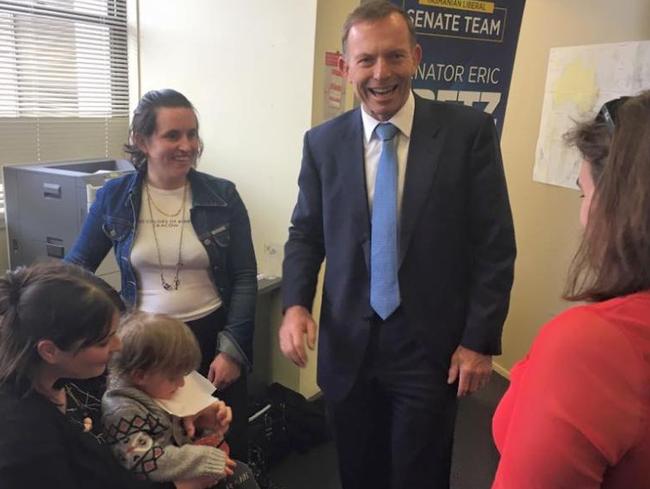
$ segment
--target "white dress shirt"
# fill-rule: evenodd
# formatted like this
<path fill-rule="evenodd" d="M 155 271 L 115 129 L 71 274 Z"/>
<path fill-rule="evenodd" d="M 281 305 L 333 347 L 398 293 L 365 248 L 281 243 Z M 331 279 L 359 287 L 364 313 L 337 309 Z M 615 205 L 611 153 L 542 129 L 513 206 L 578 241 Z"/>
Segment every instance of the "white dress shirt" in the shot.
<path fill-rule="evenodd" d="M 397 183 L 398 187 L 397 192 L 398 203 L 397 201 L 398 216 L 401 216 L 401 208 L 411 131 L 412 130 L 415 107 L 415 101 L 412 91 L 402 107 L 388 122 L 399 128 L 398 134 L 395 136 L 398 168 Z M 364 148 L 366 185 L 370 214 L 372 214 L 376 174 L 382 147 L 382 141 L 374 132 L 377 125 L 382 123 L 365 112 L 363 105 L 361 111 L 364 135 Z"/>

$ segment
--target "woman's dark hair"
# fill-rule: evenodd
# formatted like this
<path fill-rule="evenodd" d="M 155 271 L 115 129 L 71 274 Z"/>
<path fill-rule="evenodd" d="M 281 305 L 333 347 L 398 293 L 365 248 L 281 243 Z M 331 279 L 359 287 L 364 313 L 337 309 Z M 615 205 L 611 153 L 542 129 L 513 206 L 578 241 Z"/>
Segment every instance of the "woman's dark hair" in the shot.
<path fill-rule="evenodd" d="M 137 138 L 148 138 L 155 132 L 156 124 L 157 112 L 159 108 L 187 108 L 192 110 L 195 114 L 197 121 L 197 131 L 198 129 L 198 120 L 197 111 L 191 103 L 184 95 L 177 91 L 172 89 L 162 89 L 149 91 L 143 95 L 134 111 L 132 121 L 129 130 L 129 139 L 128 143 L 124 145 L 124 151 L 128 154 L 133 165 L 140 171 L 146 171 L 147 158 L 144 152 L 138 147 Z M 199 157 L 203 150 L 203 143 L 199 138 Z"/>
<path fill-rule="evenodd" d="M 78 351 L 85 347 L 99 343 L 108 336 L 115 313 L 124 309 L 122 301 L 112 288 L 101 279 L 80 267 L 62 262 L 51 262 L 17 269 L 6 273 L 0 280 L 0 385 L 8 383 L 24 392 L 30 389 L 35 369 L 42 362 L 36 348 L 39 341 L 49 339 L 59 348 L 66 351 Z"/>
<path fill-rule="evenodd" d="M 599 301 L 636 292 L 650 289 L 650 91 L 628 99 L 617 108 L 615 125 L 609 154 L 598 177 L 594 178 L 595 188 L 586 228 L 579 248 L 571 266 L 565 296 L 569 300 Z M 586 153 L 584 157 L 596 167 Z"/>

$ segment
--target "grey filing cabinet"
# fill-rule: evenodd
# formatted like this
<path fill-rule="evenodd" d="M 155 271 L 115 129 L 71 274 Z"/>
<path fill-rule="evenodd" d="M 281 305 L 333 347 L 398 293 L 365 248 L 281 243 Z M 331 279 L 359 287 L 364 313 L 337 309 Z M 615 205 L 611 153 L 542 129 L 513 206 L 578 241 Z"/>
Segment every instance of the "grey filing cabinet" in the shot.
<path fill-rule="evenodd" d="M 84 160 L 82 161 L 54 162 L 38 164 L 7 166 L 3 167 L 6 208 L 6 228 L 9 263 L 12 269 L 21 265 L 28 265 L 47 258 L 63 258 L 71 248 L 80 232 L 83 223 L 97 191 L 108 180 L 136 170 L 127 160 Z M 119 290 L 119 274 L 114 257 L 111 252 L 98 269 L 97 273 Z"/>

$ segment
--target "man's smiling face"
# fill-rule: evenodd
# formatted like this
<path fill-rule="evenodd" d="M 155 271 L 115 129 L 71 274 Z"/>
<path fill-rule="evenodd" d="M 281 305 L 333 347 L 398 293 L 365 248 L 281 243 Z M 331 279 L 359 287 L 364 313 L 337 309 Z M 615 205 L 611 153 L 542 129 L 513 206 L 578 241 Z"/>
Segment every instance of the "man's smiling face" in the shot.
<path fill-rule="evenodd" d="M 382 121 L 388 121 L 405 104 L 411 89 L 411 80 L 421 59 L 421 46 L 412 44 L 407 24 L 399 14 L 392 14 L 376 21 L 355 23 L 350 29 L 346 43 L 346 51 L 339 61 L 339 67 L 348 80 L 352 83 L 365 111 L 376 119 Z"/>

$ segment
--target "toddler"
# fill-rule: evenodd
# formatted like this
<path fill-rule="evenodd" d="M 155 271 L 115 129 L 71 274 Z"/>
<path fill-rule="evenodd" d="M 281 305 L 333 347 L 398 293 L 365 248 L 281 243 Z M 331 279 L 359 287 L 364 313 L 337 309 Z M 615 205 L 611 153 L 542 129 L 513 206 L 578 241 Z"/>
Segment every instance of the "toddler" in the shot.
<path fill-rule="evenodd" d="M 244 463 L 232 461 L 225 450 L 203 444 L 195 444 L 183 427 L 182 419 L 169 413 L 158 404 L 155 399 L 170 400 L 184 383 L 184 377 L 199 366 L 201 358 L 199 345 L 191 330 L 181 321 L 162 315 L 136 312 L 125 319 L 118 334 L 122 342 L 122 350 L 114 355 L 109 368 L 109 386 L 102 400 L 102 423 L 108 442 L 119 461 L 139 478 L 160 482 L 175 481 L 200 477 L 214 478 L 219 488 L 258 488 L 250 470 Z"/>

